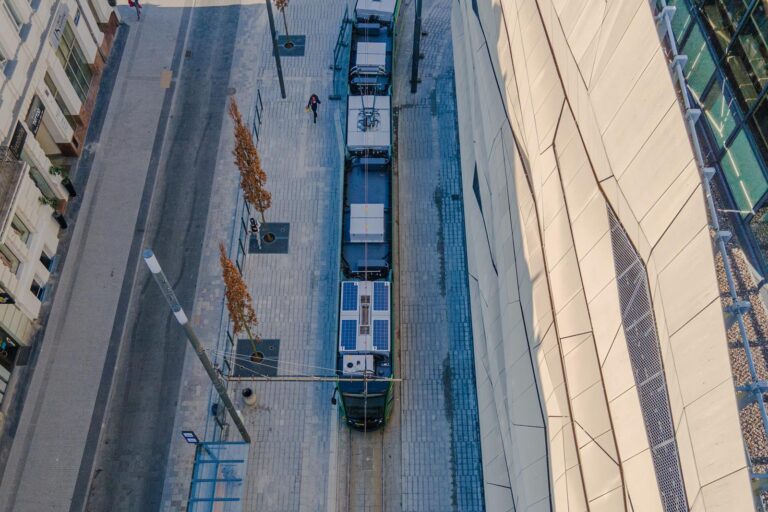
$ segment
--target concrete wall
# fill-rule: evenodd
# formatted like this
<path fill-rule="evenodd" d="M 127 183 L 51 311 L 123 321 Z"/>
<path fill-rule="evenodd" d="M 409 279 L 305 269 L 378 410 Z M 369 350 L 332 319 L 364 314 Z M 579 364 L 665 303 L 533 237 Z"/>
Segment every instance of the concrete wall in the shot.
<path fill-rule="evenodd" d="M 616 232 L 625 232 L 644 265 L 652 311 L 649 319 L 663 367 L 658 375 L 665 380 L 663 413 L 670 417 L 678 456 L 669 463 L 681 473 L 685 501 L 691 510 L 751 510 L 753 505 L 728 356 L 712 248 L 700 179 L 648 0 L 476 0 L 456 0 L 451 18 L 454 41 L 470 279 L 487 510 L 587 510 L 678 510 L 668 494 L 664 503 L 646 428 L 647 409 L 642 409 L 626 336 L 633 329 L 618 297 Z M 610 234 L 609 209 L 622 225 Z"/>

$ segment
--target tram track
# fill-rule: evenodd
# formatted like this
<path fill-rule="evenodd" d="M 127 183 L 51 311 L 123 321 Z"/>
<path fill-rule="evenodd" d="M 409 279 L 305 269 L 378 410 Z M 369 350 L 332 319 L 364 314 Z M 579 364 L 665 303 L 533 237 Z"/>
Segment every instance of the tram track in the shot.
<path fill-rule="evenodd" d="M 399 494 L 400 486 L 393 479 L 399 475 L 401 468 L 401 419 L 400 402 L 401 390 L 396 388 L 392 414 L 386 428 L 365 432 L 344 428 L 340 429 L 339 443 L 339 451 L 334 458 L 340 463 L 346 466 L 346 471 L 337 472 L 336 490 L 338 499 L 333 509 L 328 512 L 399 512 L 401 508 L 401 500 L 393 500 L 387 501 L 386 497 Z M 399 207 L 397 162 L 397 111 L 395 111 L 393 125 L 393 167 L 392 171 L 393 187 L 392 209 L 393 219 L 393 261 L 396 268 L 399 263 Z M 395 360 L 395 373 L 402 376 L 399 319 L 400 289 L 399 274 L 395 273 L 392 293 L 395 348 L 393 356 Z"/>
<path fill-rule="evenodd" d="M 346 508 L 343 512 L 384 512 L 383 476 L 384 472 L 384 431 L 363 432 L 347 430 L 347 485 Z"/>

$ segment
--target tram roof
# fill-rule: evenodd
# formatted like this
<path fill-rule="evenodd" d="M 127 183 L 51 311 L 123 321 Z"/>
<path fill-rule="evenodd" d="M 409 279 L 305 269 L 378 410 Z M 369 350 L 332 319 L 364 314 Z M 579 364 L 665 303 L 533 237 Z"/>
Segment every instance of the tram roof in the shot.
<path fill-rule="evenodd" d="M 358 0 L 355 9 L 357 19 L 363 21 L 371 19 L 375 19 L 386 22 L 391 22 L 394 16 L 397 0 Z"/>
<path fill-rule="evenodd" d="M 343 281 L 341 288 L 342 293 L 341 302 L 339 338 L 339 353 L 344 354 L 361 354 L 388 353 L 390 349 L 390 308 L 391 304 L 390 291 L 390 283 L 386 281 Z"/>
<path fill-rule="evenodd" d="M 391 144 L 391 122 L 390 97 L 382 95 L 367 95 L 363 96 L 356 95 L 348 97 L 347 142 L 348 149 L 353 152 L 366 150 L 389 151 Z"/>

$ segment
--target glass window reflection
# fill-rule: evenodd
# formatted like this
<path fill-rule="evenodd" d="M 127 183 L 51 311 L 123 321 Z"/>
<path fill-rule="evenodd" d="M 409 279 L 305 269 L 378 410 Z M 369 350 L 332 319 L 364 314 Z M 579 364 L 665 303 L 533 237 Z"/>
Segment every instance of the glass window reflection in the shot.
<path fill-rule="evenodd" d="M 735 101 L 727 86 L 723 89 L 723 85 L 720 80 L 716 80 L 708 92 L 705 100 L 703 104 L 703 109 L 713 136 L 719 148 L 723 148 L 727 139 L 736 127 L 737 123 L 735 113 Z"/>
<path fill-rule="evenodd" d="M 690 88 L 697 102 L 701 103 L 700 99 L 706 86 L 714 72 L 715 68 L 715 63 L 712 57 L 705 39 L 700 29 L 696 26 L 694 26 L 682 50 L 683 54 L 687 55 L 688 59 L 684 72 Z"/>
<path fill-rule="evenodd" d="M 753 105 L 762 89 L 768 82 L 768 49 L 764 35 L 768 33 L 768 25 L 766 18 L 765 6 L 761 1 L 746 21 L 734 44 L 726 58 L 726 64 L 742 100 L 742 105 L 747 109 Z"/>
<path fill-rule="evenodd" d="M 747 11 L 748 0 L 696 0 L 695 2 L 701 13 L 704 20 L 713 36 L 713 39 L 720 48 L 723 53 L 730 43 L 735 33 L 741 19 Z"/>
<path fill-rule="evenodd" d="M 727 150 L 720 163 L 725 177 L 736 203 L 738 209 L 742 211 L 742 215 L 750 214 L 754 206 L 768 190 L 768 182 L 763 173 L 754 151 L 743 129 Z"/>

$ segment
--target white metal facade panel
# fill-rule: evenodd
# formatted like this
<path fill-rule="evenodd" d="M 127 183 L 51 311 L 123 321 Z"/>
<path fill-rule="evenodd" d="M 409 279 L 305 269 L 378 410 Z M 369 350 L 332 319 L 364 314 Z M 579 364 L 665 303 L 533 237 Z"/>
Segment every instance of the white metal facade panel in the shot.
<path fill-rule="evenodd" d="M 370 353 L 377 352 L 374 348 L 373 338 L 375 321 L 387 321 L 387 332 L 389 332 L 389 324 L 391 308 L 391 290 L 389 282 L 380 281 L 376 282 L 366 281 L 343 281 L 340 286 L 342 291 L 340 317 L 340 327 L 345 320 L 355 321 L 357 330 L 354 349 L 344 347 L 342 338 L 344 334 L 340 328 L 338 334 L 338 345 L 341 353 L 364 352 Z M 377 283 L 385 288 L 386 306 L 377 310 L 374 306 L 374 288 Z M 348 283 L 356 285 L 356 296 L 354 302 L 354 309 L 345 310 L 344 306 L 347 293 L 344 286 Z M 363 314 L 364 297 L 368 297 L 368 312 Z M 366 314 L 369 328 L 367 333 L 361 333 L 365 325 L 364 318 Z M 378 350 L 384 352 L 388 352 L 392 346 L 387 335 L 386 350 Z"/>
<path fill-rule="evenodd" d="M 369 95 L 365 96 L 348 96 L 347 146 L 350 151 L 357 151 L 366 149 L 389 150 L 391 143 L 390 96 L 376 96 Z M 364 129 L 361 125 L 361 119 L 364 114 L 364 110 L 376 110 L 378 122 L 375 126 Z"/>

